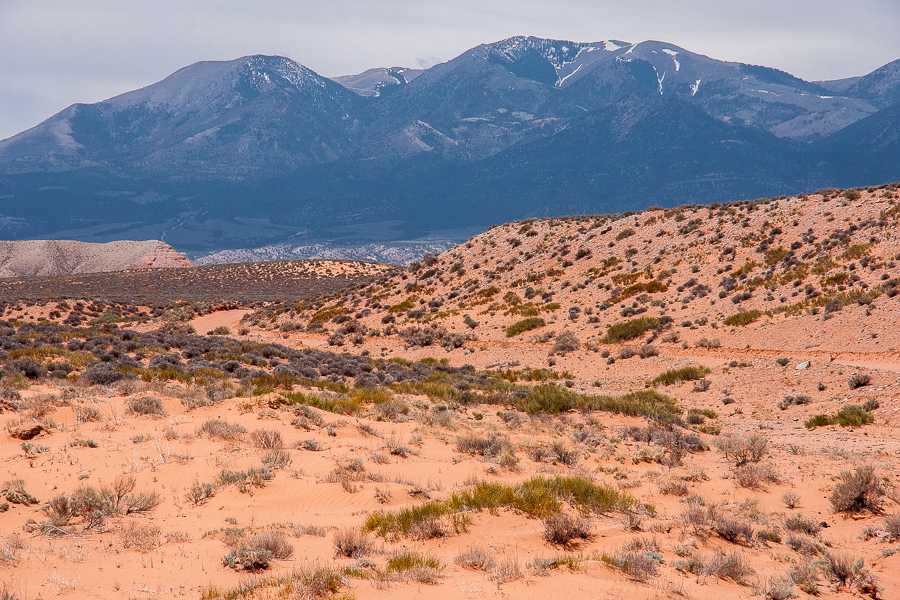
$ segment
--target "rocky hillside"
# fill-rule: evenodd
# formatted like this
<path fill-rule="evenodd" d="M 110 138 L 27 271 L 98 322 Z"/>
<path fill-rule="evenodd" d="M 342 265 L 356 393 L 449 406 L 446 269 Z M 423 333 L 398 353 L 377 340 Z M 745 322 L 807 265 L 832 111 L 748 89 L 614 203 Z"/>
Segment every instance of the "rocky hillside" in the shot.
<path fill-rule="evenodd" d="M 106 243 L 90 243 L 62 240 L 30 240 L 26 241 L 0 241 L 0 277 L 51 276 L 116 271 L 129 269 L 191 267 L 193 263 L 170 246 L 160 241 L 118 241 Z"/>
<path fill-rule="evenodd" d="M 770 348 L 796 346 L 797 336 L 810 336 L 804 346 L 824 353 L 850 351 L 862 344 L 878 349 L 890 324 L 865 318 L 891 306 L 900 288 L 896 261 L 900 260 L 900 245 L 894 232 L 900 218 L 900 184 L 865 189 L 825 190 L 813 194 L 707 206 L 685 206 L 626 214 L 528 220 L 497 226 L 442 254 L 428 256 L 419 264 L 356 293 L 279 315 L 281 326 L 328 333 L 331 345 L 359 343 L 366 337 L 401 337 L 407 344 L 473 348 L 498 342 L 563 348 L 574 345 L 601 350 L 605 344 L 627 344 L 624 354 L 641 352 L 641 345 L 676 344 L 687 347 Z"/>

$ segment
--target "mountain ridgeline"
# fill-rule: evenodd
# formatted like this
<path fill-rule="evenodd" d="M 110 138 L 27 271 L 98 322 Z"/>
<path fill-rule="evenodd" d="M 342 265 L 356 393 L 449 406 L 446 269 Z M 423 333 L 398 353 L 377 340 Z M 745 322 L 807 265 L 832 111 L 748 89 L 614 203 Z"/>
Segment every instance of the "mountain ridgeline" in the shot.
<path fill-rule="evenodd" d="M 567 214 L 608 212 L 789 194 L 832 186 L 865 186 L 900 179 L 900 59 L 860 78 L 812 83 L 772 68 L 719 61 L 661 42 L 571 42 L 518 37 L 478 47 L 427 70 L 384 68 L 331 80 L 284 57 L 252 56 L 226 62 L 202 62 L 183 68 L 160 82 L 95 104 L 75 104 L 32 128 L 0 143 L 0 237 L 11 239 L 43 237 L 99 241 L 127 238 L 158 238 L 195 256 L 219 250 L 273 245 L 397 243 L 412 240 L 459 241 L 495 222 Z"/>

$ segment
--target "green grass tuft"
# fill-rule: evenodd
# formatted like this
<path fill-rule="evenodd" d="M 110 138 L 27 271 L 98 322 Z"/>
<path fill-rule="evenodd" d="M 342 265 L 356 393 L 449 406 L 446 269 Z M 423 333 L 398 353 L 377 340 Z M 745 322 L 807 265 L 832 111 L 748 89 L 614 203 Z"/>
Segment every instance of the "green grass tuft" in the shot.
<path fill-rule="evenodd" d="M 505 331 L 507 337 L 513 337 L 519 334 L 545 326 L 547 321 L 540 317 L 530 317 L 519 321 L 507 327 Z"/>
<path fill-rule="evenodd" d="M 640 317 L 625 322 L 609 326 L 607 333 L 600 341 L 602 343 L 617 343 L 631 340 L 639 337 L 648 331 L 657 328 L 660 324 L 660 320 L 653 317 Z"/>

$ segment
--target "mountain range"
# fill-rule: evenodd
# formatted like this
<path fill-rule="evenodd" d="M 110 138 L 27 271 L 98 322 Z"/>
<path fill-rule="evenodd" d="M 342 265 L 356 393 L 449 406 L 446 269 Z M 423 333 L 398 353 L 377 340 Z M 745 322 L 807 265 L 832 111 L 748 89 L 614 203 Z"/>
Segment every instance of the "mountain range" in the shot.
<path fill-rule="evenodd" d="M 537 216 L 609 212 L 790 194 L 833 186 L 867 186 L 900 178 L 900 59 L 866 75 L 842 80 L 809 82 L 773 68 L 715 60 L 663 42 L 577 42 L 516 37 L 477 47 L 431 69 L 376 68 L 357 75 L 328 79 L 289 59 L 275 56 L 251 56 L 224 62 L 200 62 L 181 69 L 158 83 L 94 104 L 74 104 L 31 129 L 0 142 L 0 236 L 7 239 L 62 238 L 99 242 L 126 238 L 163 240 L 195 258 L 225 250 L 274 247 L 455 242 L 498 222 Z"/>

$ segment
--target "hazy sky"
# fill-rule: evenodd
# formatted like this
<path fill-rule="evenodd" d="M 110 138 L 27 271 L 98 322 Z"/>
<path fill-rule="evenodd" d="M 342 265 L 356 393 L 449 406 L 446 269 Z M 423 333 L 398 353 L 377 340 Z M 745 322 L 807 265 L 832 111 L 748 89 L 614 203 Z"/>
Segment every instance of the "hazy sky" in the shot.
<path fill-rule="evenodd" d="M 637 42 L 651 39 L 664 41 L 719 59 L 778 67 L 806 80 L 831 79 L 864 74 L 900 56 L 900 1 L 896 0 L 577 0 L 257 0 L 0 0 L 0 140 L 30 127 L 74 102 L 94 102 L 158 81 L 179 68 L 200 60 L 225 60 L 256 53 L 285 55 L 328 77 L 353 73 L 377 66 L 427 66 L 450 59 L 476 45 L 516 35 L 530 35 L 577 41 L 619 40 Z"/>

